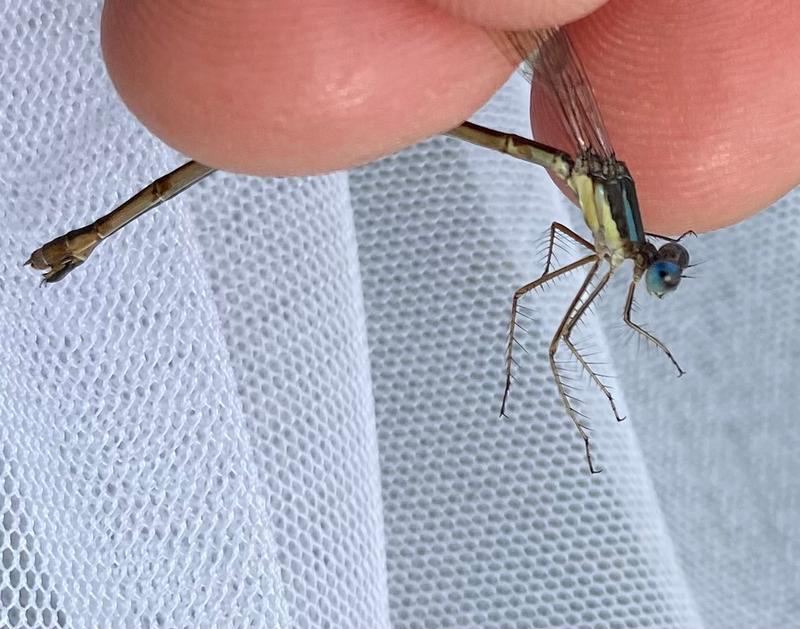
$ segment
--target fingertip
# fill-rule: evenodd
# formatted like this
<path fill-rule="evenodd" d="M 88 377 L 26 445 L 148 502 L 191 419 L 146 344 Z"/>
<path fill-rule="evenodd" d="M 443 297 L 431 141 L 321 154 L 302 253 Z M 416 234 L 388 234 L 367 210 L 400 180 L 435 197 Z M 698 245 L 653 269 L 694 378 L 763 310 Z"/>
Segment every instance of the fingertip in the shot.
<path fill-rule="evenodd" d="M 103 49 L 110 76 L 127 106 L 148 128 L 177 150 L 220 169 L 263 175 L 292 175 L 331 171 L 366 162 L 458 124 L 479 108 L 506 79 L 511 70 L 482 29 L 458 19 L 419 0 L 306 0 L 300 7 L 295 0 L 253 1 L 232 4 L 223 0 L 168 0 L 139 3 L 109 0 L 104 7 L 102 26 Z"/>

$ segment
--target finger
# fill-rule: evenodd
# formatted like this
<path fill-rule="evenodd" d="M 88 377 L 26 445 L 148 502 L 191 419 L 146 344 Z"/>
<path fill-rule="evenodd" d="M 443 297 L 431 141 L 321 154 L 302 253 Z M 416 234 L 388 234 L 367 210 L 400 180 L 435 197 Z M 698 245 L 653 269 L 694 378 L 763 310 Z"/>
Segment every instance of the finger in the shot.
<path fill-rule="evenodd" d="M 560 0 L 509 0 L 499 3 L 495 0 L 430 0 L 428 1 L 452 14 L 482 25 L 499 29 L 518 30 L 538 28 L 565 24 L 577 20 L 598 8 L 608 0 L 574 0 L 567 2 Z"/>
<path fill-rule="evenodd" d="M 645 3 L 630 0 L 614 0 L 587 18 L 570 26 L 570 35 L 587 70 L 617 154 L 628 165 L 635 178 L 646 227 L 650 231 L 676 234 L 688 229 L 707 231 L 737 222 L 763 208 L 800 183 L 800 116 L 796 115 L 800 93 L 800 5 L 788 0 L 744 6 L 724 0 L 687 1 L 655 0 Z M 538 119 L 533 115 L 537 138 L 547 142 L 558 136 L 556 122 Z"/>
<path fill-rule="evenodd" d="M 143 2 L 108 0 L 101 21 L 103 50 L 112 80 L 131 111 L 158 136 L 177 149 L 201 161 L 226 170 L 275 175 L 315 173 L 344 168 L 374 159 L 458 124 L 482 105 L 512 72 L 510 66 L 481 28 L 456 18 L 422 0 L 286 0 L 229 2 L 225 0 L 166 0 Z"/>

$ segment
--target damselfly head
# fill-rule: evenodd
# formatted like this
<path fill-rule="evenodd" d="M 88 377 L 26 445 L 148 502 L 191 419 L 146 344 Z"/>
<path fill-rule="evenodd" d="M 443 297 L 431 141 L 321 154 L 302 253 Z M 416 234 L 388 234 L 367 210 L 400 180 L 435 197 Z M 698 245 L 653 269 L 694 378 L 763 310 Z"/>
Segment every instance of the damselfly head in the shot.
<path fill-rule="evenodd" d="M 647 269 L 645 279 L 647 291 L 659 298 L 675 290 L 680 283 L 684 269 L 689 265 L 689 254 L 685 247 L 676 242 L 668 242 L 658 249 Z"/>

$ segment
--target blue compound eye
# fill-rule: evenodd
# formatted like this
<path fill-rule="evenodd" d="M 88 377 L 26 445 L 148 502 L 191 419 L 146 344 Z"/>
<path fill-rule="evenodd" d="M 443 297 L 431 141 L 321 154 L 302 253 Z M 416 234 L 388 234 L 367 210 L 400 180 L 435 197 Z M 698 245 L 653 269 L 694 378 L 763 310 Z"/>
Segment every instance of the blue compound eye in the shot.
<path fill-rule="evenodd" d="M 677 263 L 670 261 L 661 260 L 653 262 L 647 270 L 645 278 L 647 291 L 652 294 L 660 298 L 666 294 L 675 290 L 680 282 L 683 268 Z"/>
<path fill-rule="evenodd" d="M 689 265 L 689 254 L 683 246 L 675 242 L 671 242 L 662 246 L 658 251 L 646 272 L 645 280 L 648 292 L 660 298 L 676 289 L 681 280 L 683 271 Z"/>

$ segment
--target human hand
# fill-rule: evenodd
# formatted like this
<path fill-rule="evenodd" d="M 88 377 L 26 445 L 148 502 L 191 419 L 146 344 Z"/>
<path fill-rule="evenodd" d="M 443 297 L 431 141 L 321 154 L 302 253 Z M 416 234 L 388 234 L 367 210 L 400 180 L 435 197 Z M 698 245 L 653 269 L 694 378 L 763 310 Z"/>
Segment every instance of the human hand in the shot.
<path fill-rule="evenodd" d="M 459 124 L 485 102 L 512 71 L 483 28 L 454 14 L 491 26 L 520 29 L 570 21 L 602 4 L 602 0 L 571 3 L 567 13 L 560 3 L 544 0 L 287 0 L 236 2 L 175 0 L 141 3 L 107 0 L 103 16 L 103 47 L 111 77 L 128 106 L 150 129 L 174 147 L 199 160 L 224 169 L 266 175 L 307 174 L 345 168 L 372 160 Z M 787 0 L 742 10 L 726 1 L 612 0 L 605 7 L 570 27 L 570 34 L 587 69 L 618 156 L 627 162 L 635 177 L 648 230 L 666 233 L 711 229 L 735 222 L 757 211 L 797 184 L 800 171 L 800 118 L 797 114 L 800 80 L 800 9 Z M 534 119 L 538 138 L 546 140 L 556 122 Z"/>

